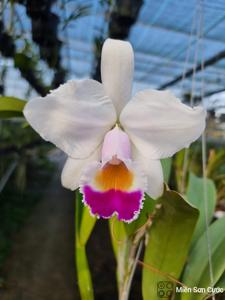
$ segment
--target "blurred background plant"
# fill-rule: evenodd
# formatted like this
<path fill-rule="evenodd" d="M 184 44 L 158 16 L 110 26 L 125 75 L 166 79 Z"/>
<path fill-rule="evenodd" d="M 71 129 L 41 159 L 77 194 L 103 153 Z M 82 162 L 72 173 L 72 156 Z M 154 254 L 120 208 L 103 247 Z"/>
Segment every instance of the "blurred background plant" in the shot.
<path fill-rule="evenodd" d="M 79 193 L 77 193 L 75 222 L 76 242 L 75 258 L 77 266 L 77 281 L 71 278 L 72 283 L 80 292 L 82 299 L 116 299 L 116 276 L 120 300 L 127 299 L 131 287 L 130 299 L 158 299 L 157 291 L 158 282 L 168 281 L 179 285 L 178 281 L 189 286 L 196 285 L 202 287 L 209 285 L 225 287 L 225 259 L 224 255 L 225 239 L 224 221 L 225 201 L 225 152 L 224 148 L 225 84 L 225 13 L 225 1 L 218 0 L 213 3 L 208 0 L 191 1 L 93 0 L 86 1 L 56 0 L 2 0 L 0 4 L 0 205 L 0 288 L 7 293 L 7 288 L 14 293 L 14 297 L 23 297 L 27 289 L 31 290 L 33 299 L 55 299 L 54 292 L 58 295 L 63 280 L 69 281 L 67 277 L 53 276 L 50 268 L 42 280 L 51 283 L 44 291 L 30 275 L 30 270 L 40 263 L 47 263 L 41 255 L 41 261 L 27 263 L 25 270 L 20 264 L 16 274 L 8 266 L 8 261 L 13 257 L 12 264 L 18 261 L 16 236 L 30 226 L 29 218 L 36 214 L 35 209 L 47 193 L 53 177 L 58 174 L 64 158 L 55 154 L 52 146 L 44 142 L 29 126 L 23 118 L 22 111 L 26 101 L 39 95 L 43 96 L 50 90 L 56 88 L 68 79 L 79 79 L 90 76 L 100 81 L 100 70 L 101 48 L 106 37 L 129 40 L 134 47 L 135 61 L 134 92 L 144 88 L 171 89 L 187 104 L 203 102 L 208 111 L 206 169 L 207 215 L 204 204 L 204 187 L 201 142 L 197 142 L 188 150 L 182 150 L 174 158 L 162 161 L 165 180 L 172 189 L 180 192 L 183 196 L 167 190 L 157 204 L 150 199 L 145 200 L 145 206 L 139 219 L 130 225 L 124 225 L 113 218 L 109 223 L 110 231 L 106 222 L 98 221 L 90 216 L 88 210 L 82 205 Z M 47 259 L 54 264 L 59 254 L 44 249 L 49 242 L 37 240 L 35 247 L 47 252 Z M 71 250 L 64 247 L 65 242 L 62 236 L 57 245 L 53 239 L 50 249 L 62 248 L 64 260 Z M 66 204 L 60 208 L 60 214 L 73 225 L 73 219 Z M 203 299 L 202 295 L 176 295 L 175 299 Z M 213 283 L 210 276 L 209 246 L 211 250 L 211 262 L 213 266 Z M 46 218 L 53 215 L 57 224 L 57 209 L 52 208 Z M 110 233 L 115 259 L 106 241 Z M 46 231 L 46 224 L 41 218 L 37 228 Z M 10 285 L 15 274 L 19 285 L 25 281 L 24 286 Z M 211 244 L 207 245 L 206 223 L 208 223 Z M 63 201 L 73 201 L 72 197 L 65 193 Z M 63 292 L 64 300 L 71 299 L 73 295 Z M 65 269 L 61 266 L 57 271 L 63 275 Z M 71 235 L 67 243 L 74 244 Z M 223 295 L 218 295 L 216 299 L 223 299 Z M 143 277 L 141 295 L 141 272 Z M 113 273 L 117 267 L 117 276 Z M 57 230 L 50 235 L 57 235 Z M 27 272 L 27 277 L 21 272 Z"/>

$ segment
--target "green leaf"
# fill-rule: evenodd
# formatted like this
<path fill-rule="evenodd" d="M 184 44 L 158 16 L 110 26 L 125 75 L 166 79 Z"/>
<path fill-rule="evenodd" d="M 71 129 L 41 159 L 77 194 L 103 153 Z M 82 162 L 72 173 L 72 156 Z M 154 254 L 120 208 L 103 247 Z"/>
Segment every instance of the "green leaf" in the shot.
<path fill-rule="evenodd" d="M 84 206 L 82 202 L 82 199 L 83 195 L 77 191 L 76 194 L 76 233 L 79 239 L 80 246 L 81 245 L 85 245 L 87 242 L 90 236 L 96 222 L 97 218 L 91 215 L 89 210 L 88 207 Z"/>
<path fill-rule="evenodd" d="M 76 243 L 76 251 L 75 251 L 77 274 L 78 280 L 78 284 L 81 297 L 82 300 L 93 300 L 94 298 L 91 275 L 89 268 L 86 252 L 85 246 L 80 246 L 79 243 Z"/>
<path fill-rule="evenodd" d="M 85 246 L 90 235 L 92 231 L 96 221 L 96 219 L 90 216 L 89 212 L 87 208 L 83 206 L 82 201 L 82 196 L 77 190 L 76 195 L 76 199 L 75 225 L 76 238 L 75 239 L 75 256 L 78 284 L 81 297 L 82 300 L 93 300 L 94 296 L 92 284 L 91 273 L 89 267 Z"/>
<path fill-rule="evenodd" d="M 32 57 L 29 56 L 24 53 L 16 53 L 14 57 L 14 65 L 17 69 L 18 68 L 24 72 L 28 72 L 28 71 L 33 69 L 34 65 L 34 61 L 33 61 Z"/>
<path fill-rule="evenodd" d="M 0 119 L 7 119 L 14 118 L 23 117 L 22 113 L 10 111 L 0 111 Z"/>
<path fill-rule="evenodd" d="M 224 272 L 216 284 L 216 288 L 217 287 L 225 289 L 225 272 Z"/>
<path fill-rule="evenodd" d="M 0 98 L 0 118 L 6 118 L 19 117 L 23 117 L 23 109 L 26 103 L 26 101 L 13 97 L 7 97 L 3 96 L 1 97 Z"/>
<path fill-rule="evenodd" d="M 183 276 L 183 282 L 189 287 L 194 287 L 194 286 L 206 288 L 211 285 L 209 271 L 209 263 L 208 254 L 207 237 L 205 232 L 197 242 L 192 250 L 186 267 Z M 224 257 L 225 249 L 225 216 L 212 224 L 209 228 L 209 235 L 211 251 L 212 256 L 213 276 L 214 281 L 213 284 L 214 286 L 219 279 L 220 279 L 225 270 L 225 255 Z M 184 293 L 181 298 L 183 300 L 192 300 L 194 295 Z M 195 300 L 203 299 L 203 294 L 199 295 L 195 294 Z"/>
<path fill-rule="evenodd" d="M 167 183 L 169 182 L 170 174 L 171 174 L 172 158 L 167 158 L 165 159 L 161 159 L 161 162 L 163 170 L 164 177 L 164 181 Z"/>
<path fill-rule="evenodd" d="M 149 237 L 144 256 L 144 263 L 157 270 L 160 272 L 150 270 L 144 267 L 143 272 L 142 291 L 144 300 L 155 299 L 153 300 L 160 299 L 157 295 L 157 284 L 161 281 L 170 281 L 170 277 L 179 278 L 186 260 L 191 240 L 199 214 L 197 209 L 192 206 L 180 195 L 176 192 L 172 191 L 165 191 L 163 195 L 157 203 L 162 205 L 157 211 L 152 225 L 149 232 Z M 166 272 L 169 276 L 165 276 Z M 168 297 L 163 299 L 170 299 Z"/>
<path fill-rule="evenodd" d="M 200 213 L 200 214 L 194 234 L 192 241 L 192 244 L 202 235 L 205 230 L 205 213 L 204 192 L 203 188 L 204 186 L 204 179 L 196 176 L 192 173 L 190 173 L 188 186 L 187 191 L 187 197 L 189 202 L 199 209 Z M 208 218 L 209 223 L 211 219 L 212 219 L 216 204 L 216 189 L 213 181 L 209 179 L 208 178 L 206 182 L 207 194 Z"/>
<path fill-rule="evenodd" d="M 96 222 L 97 218 L 91 215 L 89 210 L 85 205 L 83 208 L 81 223 L 80 228 L 80 243 L 83 245 L 85 245 L 87 242 L 91 234 Z"/>

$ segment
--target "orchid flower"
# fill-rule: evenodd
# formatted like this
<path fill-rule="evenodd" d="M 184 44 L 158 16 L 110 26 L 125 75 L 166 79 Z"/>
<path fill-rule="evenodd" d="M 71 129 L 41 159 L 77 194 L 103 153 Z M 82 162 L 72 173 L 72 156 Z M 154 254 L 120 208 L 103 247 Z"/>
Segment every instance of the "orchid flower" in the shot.
<path fill-rule="evenodd" d="M 163 192 L 163 174 L 160 159 L 170 157 L 182 148 L 187 147 L 200 136 L 205 127 L 206 111 L 201 107 L 192 108 L 185 105 L 169 91 L 144 90 L 131 97 L 134 62 L 134 57 L 132 47 L 129 42 L 107 39 L 103 45 L 101 61 L 101 70 L 102 84 L 94 80 L 70 80 L 43 98 L 35 98 L 27 103 L 24 110 L 24 114 L 28 122 L 44 139 L 53 143 L 67 154 L 68 158 L 63 169 L 61 180 L 64 187 L 75 190 L 79 187 L 82 194 L 84 204 L 88 206 L 92 215 L 104 218 L 111 218 L 115 213 L 120 221 L 131 222 L 137 218 L 143 205 L 145 192 L 154 199 L 158 198 Z"/>

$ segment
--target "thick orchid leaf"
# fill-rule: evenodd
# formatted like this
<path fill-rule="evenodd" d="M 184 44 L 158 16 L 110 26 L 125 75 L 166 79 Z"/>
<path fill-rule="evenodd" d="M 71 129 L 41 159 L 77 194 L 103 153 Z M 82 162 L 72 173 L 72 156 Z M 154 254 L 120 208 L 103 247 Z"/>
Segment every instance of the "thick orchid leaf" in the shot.
<path fill-rule="evenodd" d="M 202 235 L 205 230 L 205 212 L 204 191 L 204 179 L 196 176 L 192 173 L 190 173 L 188 186 L 187 191 L 187 197 L 189 202 L 199 209 L 200 213 L 200 214 L 195 231 L 193 236 L 192 243 L 194 244 L 197 239 Z M 210 222 L 213 216 L 216 204 L 216 189 L 213 181 L 209 179 L 206 179 L 206 183 L 207 203 L 207 207 L 208 215 L 207 213 L 208 222 Z"/>
<path fill-rule="evenodd" d="M 225 270 L 224 272 L 218 281 L 215 286 L 219 288 L 223 288 L 224 290 L 224 294 L 225 292 Z"/>
<path fill-rule="evenodd" d="M 76 248 L 75 252 L 76 264 L 78 283 L 79 289 L 81 297 L 82 300 L 93 300 L 94 298 L 91 275 L 89 268 L 86 252 L 86 250 L 85 246 L 80 246 L 79 243 L 76 243 Z"/>
<path fill-rule="evenodd" d="M 22 113 L 13 111 L 1 111 L 0 109 L 0 119 L 9 119 L 14 118 L 23 117 Z"/>
<path fill-rule="evenodd" d="M 79 242 L 81 245 L 85 245 L 87 242 L 90 236 L 96 222 L 97 218 L 91 215 L 89 209 L 85 206 L 83 205 L 82 200 L 82 194 L 77 191 L 76 196 L 76 231 L 77 235 L 79 238 Z"/>
<path fill-rule="evenodd" d="M 80 229 L 80 243 L 83 245 L 85 245 L 87 242 L 91 234 L 96 222 L 97 218 L 91 215 L 89 209 L 85 206 L 83 206 L 82 213 Z"/>
<path fill-rule="evenodd" d="M 164 159 L 161 159 L 162 168 L 163 168 L 164 181 L 167 183 L 169 182 L 170 174 L 171 174 L 172 158 L 168 158 Z"/>
<path fill-rule="evenodd" d="M 7 97 L 3 96 L 1 97 L 0 98 L 0 118 L 6 118 L 19 117 L 23 117 L 23 109 L 26 103 L 26 101 L 13 97 Z"/>
<path fill-rule="evenodd" d="M 192 206 L 179 194 L 173 191 L 165 191 L 163 195 L 158 202 L 161 206 L 157 211 L 149 231 L 148 243 L 145 250 L 144 259 L 142 290 L 144 300 L 155 299 L 159 299 L 163 298 L 159 294 L 160 282 L 170 282 L 174 285 L 174 278 L 179 279 L 179 277 L 186 261 L 191 240 L 197 221 L 199 213 L 197 209 Z M 172 299 L 168 296 L 164 295 L 164 299 Z"/>
<path fill-rule="evenodd" d="M 84 300 L 88 299 L 93 300 L 94 296 L 91 277 L 91 273 L 89 267 L 85 246 L 95 224 L 96 219 L 89 215 L 89 212 L 87 208 L 83 206 L 82 201 L 82 196 L 77 190 L 76 198 L 75 228 L 76 237 L 75 240 L 75 257 L 77 274 L 79 290 L 80 291 L 81 299 Z"/>
<path fill-rule="evenodd" d="M 212 285 L 211 284 L 209 269 L 208 246 L 206 231 L 200 238 L 195 245 L 190 254 L 187 265 L 184 272 L 182 281 L 189 287 L 197 287 L 206 288 Z M 225 249 L 225 216 L 212 224 L 209 228 L 209 236 L 212 259 L 213 279 L 213 284 L 214 286 L 221 277 L 225 270 L 225 255 L 224 257 Z M 194 295 L 192 294 L 183 293 L 181 299 L 184 300 L 192 300 Z M 203 299 L 205 295 L 201 294 L 195 294 L 194 299 L 197 300 Z"/>

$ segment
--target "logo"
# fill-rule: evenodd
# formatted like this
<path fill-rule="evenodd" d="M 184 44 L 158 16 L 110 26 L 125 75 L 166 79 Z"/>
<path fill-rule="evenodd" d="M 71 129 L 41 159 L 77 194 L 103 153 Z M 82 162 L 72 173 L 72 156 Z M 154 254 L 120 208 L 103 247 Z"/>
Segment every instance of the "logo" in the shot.
<path fill-rule="evenodd" d="M 169 281 L 161 281 L 157 283 L 157 294 L 159 298 L 167 298 L 167 299 L 172 296 L 174 290 L 174 286 L 173 282 Z"/>

